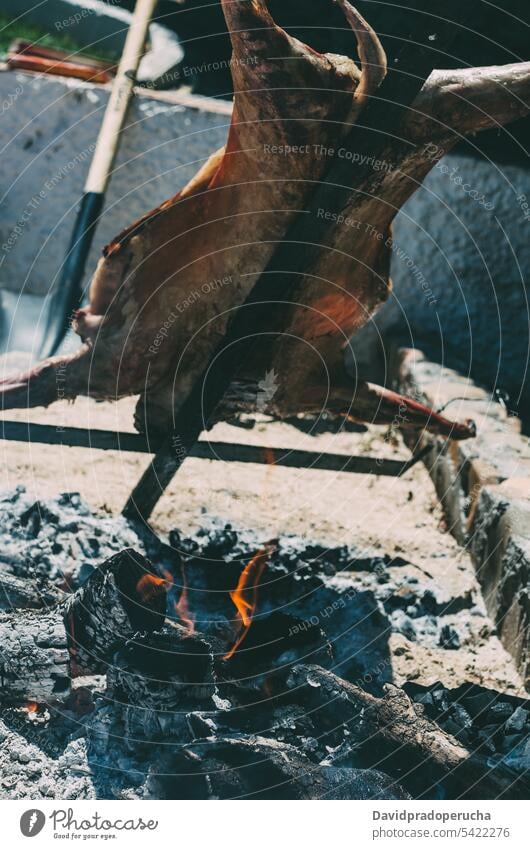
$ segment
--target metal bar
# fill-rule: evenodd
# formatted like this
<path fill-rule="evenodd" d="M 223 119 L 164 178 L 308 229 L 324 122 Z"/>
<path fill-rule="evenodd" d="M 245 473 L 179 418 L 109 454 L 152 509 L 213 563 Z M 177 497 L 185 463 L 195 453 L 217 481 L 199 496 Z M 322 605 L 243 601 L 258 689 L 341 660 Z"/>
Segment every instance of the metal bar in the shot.
<path fill-rule="evenodd" d="M 237 462 L 305 469 L 399 477 L 405 473 L 431 450 L 430 445 L 406 461 L 332 453 L 321 453 L 303 450 L 213 441 L 198 441 L 192 448 L 187 456 L 196 458 L 229 462 Z M 70 427 L 60 427 L 35 423 L 1 420 L 0 425 L 0 438 L 9 441 L 56 445 L 117 451 L 154 454 L 158 446 L 150 446 L 142 435 L 132 433 Z"/>
<path fill-rule="evenodd" d="M 150 448 L 144 437 L 138 434 L 123 432 L 116 432 L 98 429 L 90 429 L 14 421 L 0 420 L 0 439 L 11 441 L 57 445 L 62 445 L 70 447 L 92 448 L 102 450 L 116 450 L 128 452 L 154 453 L 155 447 Z"/>

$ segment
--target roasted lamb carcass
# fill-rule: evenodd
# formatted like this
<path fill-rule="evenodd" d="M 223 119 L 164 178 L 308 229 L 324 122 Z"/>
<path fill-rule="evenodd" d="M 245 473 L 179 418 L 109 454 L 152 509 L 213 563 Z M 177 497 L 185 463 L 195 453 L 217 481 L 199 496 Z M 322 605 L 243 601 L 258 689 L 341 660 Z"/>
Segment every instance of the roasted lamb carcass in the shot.
<path fill-rule="evenodd" d="M 376 35 L 347 0 L 337 0 L 356 36 L 361 68 L 347 57 L 317 53 L 276 26 L 263 0 L 222 0 L 233 49 L 234 110 L 226 147 L 214 153 L 184 189 L 127 229 L 106 247 L 91 284 L 89 305 L 77 312 L 74 325 L 84 344 L 74 355 L 48 359 L 27 373 L 4 381 L 0 391 L 4 408 L 48 405 L 60 397 L 74 398 L 81 393 L 101 400 L 140 394 L 136 424 L 154 434 L 164 434 L 225 332 L 230 316 L 245 299 L 297 215 L 301 215 L 317 181 L 325 175 L 330 157 L 339 155 L 342 141 L 385 76 L 387 59 Z M 453 423 L 412 400 L 351 377 L 344 368 L 344 348 L 352 334 L 367 322 L 390 292 L 391 221 L 440 156 L 464 134 L 512 120 L 529 112 L 524 98 L 530 88 L 529 63 L 495 68 L 434 72 L 407 113 L 398 137 L 391 135 L 383 154 L 374 161 L 369 179 L 335 219 L 327 242 L 291 293 L 282 337 L 257 341 L 255 355 L 243 367 L 243 385 L 258 385 L 266 370 L 275 374 L 278 388 L 264 407 L 278 417 L 325 410 L 365 421 L 388 423 L 400 415 L 401 426 L 423 427 L 461 439 L 474 434 L 472 423 Z M 322 215 L 335 216 L 335 210 L 322 210 Z"/>

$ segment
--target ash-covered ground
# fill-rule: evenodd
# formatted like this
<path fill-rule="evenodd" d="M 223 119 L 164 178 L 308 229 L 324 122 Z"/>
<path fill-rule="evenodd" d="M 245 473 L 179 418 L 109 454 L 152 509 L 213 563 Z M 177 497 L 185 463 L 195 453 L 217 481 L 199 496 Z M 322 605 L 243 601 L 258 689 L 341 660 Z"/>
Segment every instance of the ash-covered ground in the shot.
<path fill-rule="evenodd" d="M 74 588 L 87 577 L 98 563 L 126 547 L 142 547 L 137 535 L 123 518 L 109 516 L 102 512 L 95 515 L 76 492 L 60 494 L 57 498 L 37 501 L 27 494 L 24 486 L 19 485 L 15 489 L 0 496 L 0 562 L 17 577 L 32 580 L 49 579 L 63 589 Z"/>
<path fill-rule="evenodd" d="M 493 631 L 475 587 L 461 590 L 399 554 L 344 545 L 331 548 L 290 533 L 276 538 L 259 583 L 254 620 L 238 651 L 229 661 L 224 658 L 241 628 L 231 595 L 246 564 L 268 540 L 265 535 L 203 516 L 205 526 L 187 535 L 174 528 L 164 540 L 105 513 L 94 513 L 75 492 L 36 502 L 20 486 L 0 498 L 0 576 L 4 610 L 20 604 L 20 587 L 27 584 L 48 608 L 81 585 L 105 558 L 127 547 L 147 555 L 168 585 L 168 619 L 163 631 L 147 639 L 140 635 L 116 652 L 106 674 L 75 679 L 69 698 L 54 704 L 3 705 L 0 723 L 0 798 L 385 798 L 458 796 L 462 791 L 435 771 L 411 770 L 361 741 L 357 718 L 322 705 L 312 709 L 309 701 L 322 685 L 308 674 L 302 687 L 295 685 L 293 669 L 301 664 L 328 670 L 380 698 L 391 683 L 403 685 L 420 712 L 443 728 L 469 751 L 513 771 L 514 783 L 530 768 L 530 706 L 521 696 L 520 683 Z M 435 679 L 439 665 L 471 671 L 456 688 Z M 492 669 L 481 669 L 480 658 L 495 655 L 507 674 L 501 687 L 491 686 Z M 428 662 L 422 670 L 413 668 L 422 655 Z"/>

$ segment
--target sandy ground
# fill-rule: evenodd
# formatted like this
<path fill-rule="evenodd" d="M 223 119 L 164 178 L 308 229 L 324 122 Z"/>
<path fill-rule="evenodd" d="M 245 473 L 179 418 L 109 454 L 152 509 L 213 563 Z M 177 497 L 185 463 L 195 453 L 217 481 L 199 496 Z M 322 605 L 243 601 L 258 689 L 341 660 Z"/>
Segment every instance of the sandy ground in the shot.
<path fill-rule="evenodd" d="M 290 469 L 253 464 L 227 463 L 190 458 L 186 461 L 158 505 L 152 521 L 161 532 L 176 526 L 185 530 L 199 527 L 205 513 L 273 535 L 280 533 L 295 533 L 333 545 L 348 544 L 365 545 L 391 552 L 421 552 L 425 557 L 432 548 L 432 531 L 437 533 L 437 550 L 432 552 L 434 560 L 456 548 L 452 539 L 438 528 L 442 519 L 428 474 L 420 463 L 402 478 Z M 3 490 L 23 483 L 36 499 L 67 491 L 78 491 L 93 508 L 118 513 L 149 460 L 149 455 L 1 441 Z M 220 424 L 202 438 L 262 445 L 349 454 L 360 454 L 406 460 L 410 457 L 408 450 L 377 428 L 361 433 L 307 435 L 287 424 L 262 422 L 251 430 Z M 10 411 L 5 418 L 42 423 L 134 432 L 132 424 L 134 401 L 128 398 L 113 404 L 79 398 L 74 404 L 60 402 L 46 410 Z"/>
<path fill-rule="evenodd" d="M 405 584 L 409 576 L 431 584 L 446 600 L 479 594 L 471 561 L 446 530 L 429 475 L 420 463 L 401 478 L 291 469 L 250 464 L 227 463 L 189 458 L 159 503 L 152 523 L 163 534 L 176 526 L 186 532 L 203 524 L 207 516 L 215 516 L 239 526 L 254 529 L 267 538 L 290 532 L 330 546 L 349 544 L 368 551 L 404 557 L 411 564 L 400 568 L 396 579 Z M 149 459 L 147 455 L 2 441 L 2 490 L 22 483 L 36 500 L 66 491 L 78 491 L 91 507 L 118 514 Z M 470 642 L 457 651 L 428 647 L 397 634 L 392 637 L 394 679 L 399 683 L 410 678 L 426 684 L 439 679 L 448 687 L 470 680 L 503 690 L 519 691 L 521 686 L 511 660 L 491 631 L 487 618 L 470 616 Z M 378 427 L 363 433 L 324 434 L 314 437 L 285 424 L 262 421 L 252 431 L 220 424 L 209 433 L 211 439 L 279 447 L 404 459 L 410 456 L 405 447 Z M 5 418 L 61 425 L 132 431 L 133 399 L 127 399 L 114 404 L 79 399 L 73 404 L 60 402 L 48 410 L 12 411 Z"/>

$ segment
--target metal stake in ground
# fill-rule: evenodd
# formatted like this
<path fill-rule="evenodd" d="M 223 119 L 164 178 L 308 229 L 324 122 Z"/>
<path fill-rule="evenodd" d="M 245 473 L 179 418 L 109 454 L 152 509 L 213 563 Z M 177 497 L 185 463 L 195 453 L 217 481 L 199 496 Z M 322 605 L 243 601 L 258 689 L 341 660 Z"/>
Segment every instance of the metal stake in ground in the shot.
<path fill-rule="evenodd" d="M 345 208 L 348 198 L 370 174 L 369 157 L 373 160 L 386 145 L 391 134 L 398 133 L 404 111 L 414 99 L 435 66 L 437 56 L 446 52 L 458 33 L 458 23 L 467 20 L 477 6 L 477 0 L 470 0 L 464 8 L 455 0 L 444 7 L 444 20 L 436 20 L 436 41 L 432 40 L 433 22 L 431 16 L 417 11 L 407 38 L 376 98 L 370 100 L 363 113 L 363 125 L 355 125 L 342 145 L 348 155 L 333 162 L 322 181 L 318 183 L 308 207 L 309 214 L 299 215 L 273 256 L 268 266 L 234 316 L 227 332 L 175 418 L 173 431 L 164 442 L 133 491 L 122 512 L 128 518 L 146 521 L 166 488 L 204 429 L 208 426 L 214 412 L 237 372 L 247 350 L 251 349 L 254 337 L 268 328 L 267 323 L 272 307 L 279 303 L 285 304 L 300 275 L 326 244 L 326 234 L 332 223 L 317 215 L 319 207 L 339 212 Z M 353 172 L 349 160 L 354 155 L 365 163 Z M 280 334 L 282 328 L 276 327 L 273 332 Z"/>

